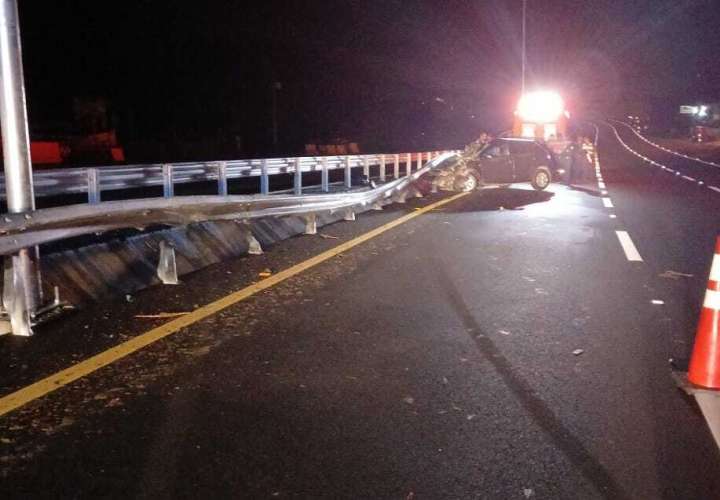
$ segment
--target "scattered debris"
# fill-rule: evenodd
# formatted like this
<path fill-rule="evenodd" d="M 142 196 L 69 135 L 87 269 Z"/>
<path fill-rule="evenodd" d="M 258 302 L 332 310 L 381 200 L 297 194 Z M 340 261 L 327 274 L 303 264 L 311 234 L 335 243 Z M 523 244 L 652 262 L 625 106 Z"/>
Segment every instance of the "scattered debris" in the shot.
<path fill-rule="evenodd" d="M 540 295 L 549 295 L 549 294 L 545 289 L 541 288 L 535 288 L 535 292 Z"/>
<path fill-rule="evenodd" d="M 651 300 L 651 304 L 656 305 L 664 305 L 664 301 L 656 299 L 652 299 L 654 300 Z"/>
<path fill-rule="evenodd" d="M 584 352 L 584 350 L 582 349 L 574 349 L 576 350 L 572 351 L 572 354 L 576 356 L 582 355 Z"/>
<path fill-rule="evenodd" d="M 134 297 L 132 295 L 128 294 L 125 295 L 126 301 L 130 303 L 134 301 Z"/>
<path fill-rule="evenodd" d="M 61 427 L 67 427 L 72 425 L 75 421 L 75 419 L 71 417 L 66 417 L 68 416 L 64 417 L 63 418 L 60 424 Z"/>
<path fill-rule="evenodd" d="M 212 346 L 208 345 L 206 346 L 201 346 L 196 348 L 190 349 L 184 349 L 182 352 L 188 355 L 198 357 L 206 355 L 210 352 Z"/>
<path fill-rule="evenodd" d="M 475 414 L 470 414 L 466 416 L 466 420 L 470 421 L 477 417 L 477 415 Z"/>
<path fill-rule="evenodd" d="M 530 277 L 524 276 L 521 278 L 528 282 L 534 282 L 537 280 L 535 279 Z"/>
<path fill-rule="evenodd" d="M 123 404 L 120 398 L 112 398 L 105 406 L 106 408 L 117 407 L 122 406 Z"/>
<path fill-rule="evenodd" d="M 675 271 L 671 270 L 666 270 L 666 271 L 658 275 L 659 277 L 664 278 L 670 279 L 677 280 L 681 278 L 690 278 L 694 277 L 694 275 Z"/>
<path fill-rule="evenodd" d="M 409 396 L 407 396 L 403 398 L 403 401 L 407 404 L 411 405 L 414 404 L 415 401 L 413 397 Z"/>
<path fill-rule="evenodd" d="M 449 379 L 448 381 L 447 377 L 444 377 L 442 378 L 443 384 L 447 385 L 449 383 Z"/>
<path fill-rule="evenodd" d="M 259 273 L 258 274 L 259 277 L 264 278 L 270 277 L 272 275 L 272 271 L 269 269 L 265 269 Z"/>
<path fill-rule="evenodd" d="M 135 315 L 134 318 L 145 319 L 157 319 L 172 318 L 182 316 L 189 314 L 189 312 L 163 312 L 155 314 L 143 314 Z"/>
<path fill-rule="evenodd" d="M 319 235 L 321 238 L 328 239 L 339 239 L 339 237 L 327 234 L 321 233 L 319 233 Z"/>
<path fill-rule="evenodd" d="M 533 489 L 529 488 L 524 488 L 523 491 L 525 498 L 531 498 L 534 494 L 534 493 Z"/>
<path fill-rule="evenodd" d="M 508 336 L 510 335 L 510 332 L 504 330 L 500 330 L 497 332 L 503 335 Z"/>

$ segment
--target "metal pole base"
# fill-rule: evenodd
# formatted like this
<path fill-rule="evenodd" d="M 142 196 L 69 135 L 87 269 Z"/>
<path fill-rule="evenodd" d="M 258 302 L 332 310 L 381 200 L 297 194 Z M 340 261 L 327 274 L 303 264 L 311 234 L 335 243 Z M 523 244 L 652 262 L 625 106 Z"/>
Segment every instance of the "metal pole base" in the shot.
<path fill-rule="evenodd" d="M 10 323 L 10 330 L 15 335 L 28 337 L 33 335 L 31 314 L 33 308 L 28 299 L 29 294 L 34 290 L 33 285 L 30 281 L 34 279 L 33 266 L 27 249 L 17 254 L 4 259 L 4 274 L 2 303 Z"/>

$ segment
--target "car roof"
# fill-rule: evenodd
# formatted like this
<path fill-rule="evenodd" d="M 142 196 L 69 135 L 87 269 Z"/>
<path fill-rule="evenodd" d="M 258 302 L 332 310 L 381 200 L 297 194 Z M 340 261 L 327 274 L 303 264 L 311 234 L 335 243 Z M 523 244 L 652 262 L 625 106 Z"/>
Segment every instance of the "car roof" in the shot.
<path fill-rule="evenodd" d="M 503 137 L 499 138 L 496 139 L 499 140 L 511 142 L 522 142 L 527 143 L 540 144 L 539 143 L 536 139 L 528 138 Z"/>

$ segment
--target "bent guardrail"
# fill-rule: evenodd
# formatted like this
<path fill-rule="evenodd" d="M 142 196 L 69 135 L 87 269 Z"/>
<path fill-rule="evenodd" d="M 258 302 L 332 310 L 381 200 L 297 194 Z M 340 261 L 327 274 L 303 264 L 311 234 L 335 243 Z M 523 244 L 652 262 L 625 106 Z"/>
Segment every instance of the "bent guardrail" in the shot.
<path fill-rule="evenodd" d="M 157 225 L 182 225 L 197 222 L 220 220 L 248 220 L 271 216 L 308 215 L 308 224 L 313 224 L 317 213 L 345 210 L 354 218 L 354 208 L 360 206 L 381 205 L 389 201 L 404 201 L 415 180 L 456 153 L 448 152 L 435 154 L 419 153 L 406 155 L 407 167 L 405 176 L 399 177 L 399 155 L 395 156 L 393 175 L 395 179 L 377 187 L 337 193 L 301 194 L 285 195 L 279 194 L 227 195 L 227 175 L 220 175 L 218 190 L 218 195 L 172 196 L 172 184 L 163 197 L 101 202 L 99 194 L 94 202 L 42 209 L 23 213 L 3 214 L 0 223 L 0 255 L 10 256 L 23 249 L 77 236 L 127 228 L 144 228 Z M 13 272 L 5 272 L 3 303 L 13 331 L 31 332 L 27 322 L 36 322 L 37 311 L 27 311 L 24 300 L 13 300 L 23 296 L 22 279 Z M 361 157 L 354 162 L 346 157 L 344 161 L 346 187 L 351 187 L 351 167 L 360 162 L 366 173 L 371 164 L 371 157 Z M 302 192 L 301 175 L 303 162 L 299 162 L 301 168 L 297 170 L 294 192 Z M 379 155 L 380 179 L 386 178 L 384 155 Z M 328 190 L 327 175 L 323 174 L 322 191 Z M 320 160 L 326 173 L 330 162 Z M 418 170 L 412 171 L 412 161 L 417 162 Z M 428 163 L 422 166 L 424 157 L 428 158 Z"/>

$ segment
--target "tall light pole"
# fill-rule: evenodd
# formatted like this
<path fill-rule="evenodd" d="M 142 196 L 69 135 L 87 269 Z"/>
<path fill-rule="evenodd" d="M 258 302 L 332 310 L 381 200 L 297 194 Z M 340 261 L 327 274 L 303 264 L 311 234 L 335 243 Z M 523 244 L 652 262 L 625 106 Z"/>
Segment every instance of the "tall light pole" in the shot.
<path fill-rule="evenodd" d="M 19 213 L 31 211 L 35 209 L 31 158 L 23 72 L 18 9 L 16 0 L 0 0 L 0 121 L 2 132 L 3 155 L 8 213 Z M 5 263 L 3 289 L 3 305 L 10 317 L 12 333 L 16 335 L 31 335 L 31 316 L 40 306 L 42 293 L 40 284 L 38 248 L 22 249 L 18 254 L 7 257 Z"/>
<path fill-rule="evenodd" d="M 521 57 L 522 61 L 521 88 L 521 95 L 525 95 L 525 84 L 526 62 L 526 6 L 527 0 L 523 0 L 522 15 L 522 52 Z"/>

